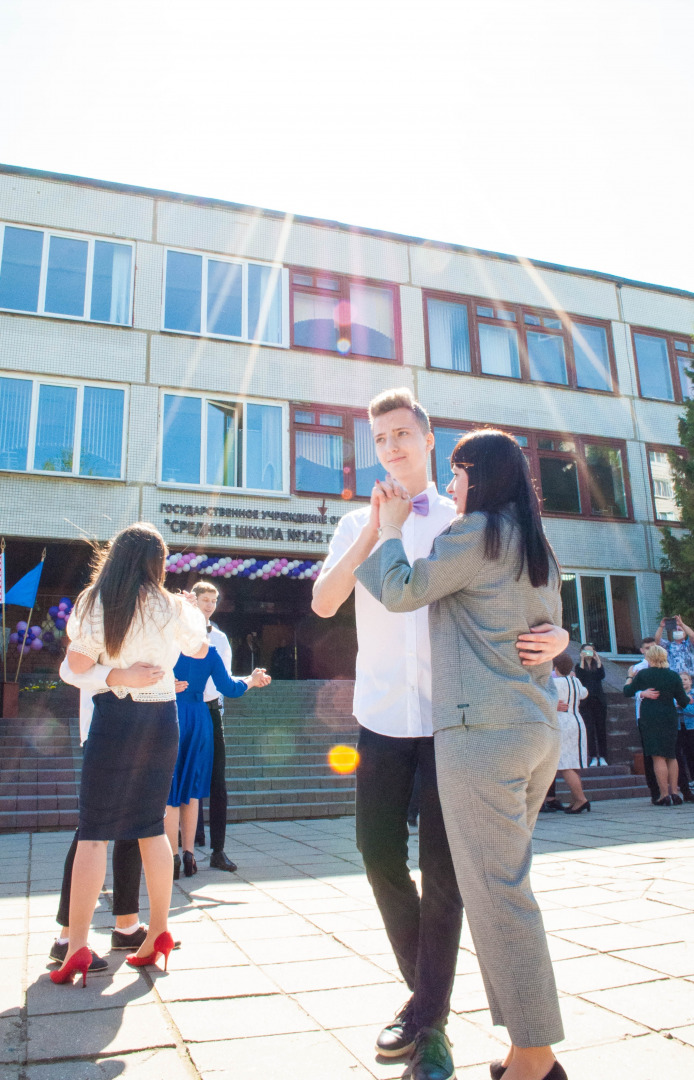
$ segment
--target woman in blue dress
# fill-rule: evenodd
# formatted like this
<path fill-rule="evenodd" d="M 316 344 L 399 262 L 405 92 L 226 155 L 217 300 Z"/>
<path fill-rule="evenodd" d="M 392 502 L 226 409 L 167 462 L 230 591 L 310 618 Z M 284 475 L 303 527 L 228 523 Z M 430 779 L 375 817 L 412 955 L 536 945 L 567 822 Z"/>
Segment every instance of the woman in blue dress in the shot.
<path fill-rule="evenodd" d="M 213 762 L 213 728 L 211 715 L 202 695 L 211 676 L 217 690 L 229 698 L 239 697 L 252 687 L 264 687 L 272 681 L 263 668 L 256 668 L 249 677 L 237 678 L 229 675 L 217 650 L 211 645 L 205 658 L 198 661 L 181 654 L 174 668 L 177 693 L 176 697 L 179 726 L 179 748 L 164 822 L 167 836 L 174 854 L 174 880 L 179 877 L 181 861 L 178 851 L 178 836 L 180 823 L 185 876 L 191 876 L 198 871 L 192 849 L 198 817 L 199 798 L 209 797 Z"/>

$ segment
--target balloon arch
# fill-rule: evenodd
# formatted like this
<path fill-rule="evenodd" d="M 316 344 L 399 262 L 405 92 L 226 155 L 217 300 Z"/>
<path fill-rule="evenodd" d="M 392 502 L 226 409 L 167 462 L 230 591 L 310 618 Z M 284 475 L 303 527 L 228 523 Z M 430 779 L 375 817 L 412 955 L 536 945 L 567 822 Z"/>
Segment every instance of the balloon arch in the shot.
<path fill-rule="evenodd" d="M 166 562 L 167 573 L 180 574 L 193 571 L 213 577 L 231 578 L 237 576 L 253 580 L 258 579 L 267 580 L 278 577 L 316 580 L 324 561 L 303 560 L 283 558 L 260 559 L 233 557 L 211 557 L 204 554 L 187 553 L 169 555 Z"/>

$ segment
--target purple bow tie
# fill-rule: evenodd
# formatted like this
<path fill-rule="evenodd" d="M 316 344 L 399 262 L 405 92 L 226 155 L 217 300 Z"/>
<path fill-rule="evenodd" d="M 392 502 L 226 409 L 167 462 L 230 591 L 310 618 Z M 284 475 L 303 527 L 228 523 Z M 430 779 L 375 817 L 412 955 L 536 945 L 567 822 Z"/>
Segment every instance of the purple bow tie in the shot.
<path fill-rule="evenodd" d="M 428 516 L 429 512 L 429 501 L 426 492 L 423 492 L 416 496 L 412 501 L 412 509 L 415 514 L 422 516 Z"/>

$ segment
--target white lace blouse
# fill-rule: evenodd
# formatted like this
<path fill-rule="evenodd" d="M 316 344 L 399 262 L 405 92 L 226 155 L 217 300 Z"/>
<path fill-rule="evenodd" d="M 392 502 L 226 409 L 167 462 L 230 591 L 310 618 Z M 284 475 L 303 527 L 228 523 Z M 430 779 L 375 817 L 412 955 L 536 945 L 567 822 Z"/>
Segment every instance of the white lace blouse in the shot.
<path fill-rule="evenodd" d="M 118 658 L 109 657 L 105 648 L 102 605 L 98 597 L 89 616 L 84 616 L 74 608 L 69 618 L 66 631 L 70 641 L 70 649 L 109 667 L 126 668 L 137 662 L 145 662 L 162 667 L 166 673 L 160 681 L 146 688 L 106 687 L 98 693 L 111 691 L 121 698 L 131 695 L 134 700 L 142 702 L 175 700 L 173 667 L 181 653 L 192 657 L 207 640 L 205 616 L 179 595 L 150 593 L 142 606 L 140 614 L 136 614 L 127 633 Z"/>

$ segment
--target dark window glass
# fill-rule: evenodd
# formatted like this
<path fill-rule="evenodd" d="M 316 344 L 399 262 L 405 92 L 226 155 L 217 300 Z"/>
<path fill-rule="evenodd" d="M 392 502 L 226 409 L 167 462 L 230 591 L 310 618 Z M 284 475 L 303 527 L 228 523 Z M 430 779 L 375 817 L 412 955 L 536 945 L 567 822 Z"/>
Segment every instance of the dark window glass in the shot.
<path fill-rule="evenodd" d="M 681 392 L 684 399 L 694 397 L 692 380 L 686 369 L 692 369 L 694 366 L 691 356 L 684 356 L 678 355 L 677 360 L 680 379 Z"/>
<path fill-rule="evenodd" d="M 635 332 L 634 337 L 641 390 L 642 396 L 665 400 L 674 400 L 672 383 L 666 338 Z"/>
<path fill-rule="evenodd" d="M 217 261 L 210 259 L 207 266 L 208 278 L 207 309 L 207 333 L 236 337 L 242 336 L 242 292 L 243 270 L 241 265 Z"/>
<path fill-rule="evenodd" d="M 167 394 L 164 398 L 163 445 L 162 452 L 162 481 L 195 484 L 200 484 L 201 428 L 201 399 Z"/>
<path fill-rule="evenodd" d="M 581 584 L 583 603 L 583 611 L 586 640 L 592 643 L 599 652 L 610 652 L 611 648 L 605 581 L 603 577 L 581 575 Z"/>
<path fill-rule="evenodd" d="M 619 654 L 625 655 L 638 653 L 641 640 L 641 630 L 636 585 L 636 578 L 629 576 L 610 576 L 610 583 L 617 652 Z"/>
<path fill-rule="evenodd" d="M 53 235 L 50 239 L 44 311 L 52 313 L 83 317 L 88 249 L 88 242 Z"/>
<path fill-rule="evenodd" d="M 7 226 L 4 231 L 2 262 L 0 269 L 0 307 L 9 309 L 33 312 L 37 311 L 43 243 L 43 232 L 15 228 Z"/>
<path fill-rule="evenodd" d="M 541 456 L 539 462 L 543 503 L 543 507 L 546 512 L 577 514 L 581 511 L 576 461 L 571 460 L 545 457 Z"/>
<path fill-rule="evenodd" d="M 173 251 L 168 251 L 167 259 L 165 309 L 165 329 L 199 333 L 201 329 L 202 256 Z"/>
<path fill-rule="evenodd" d="M 576 576 L 575 574 L 562 574 L 561 592 L 562 610 L 562 626 L 569 634 L 571 641 L 581 642 L 578 598 Z"/>
<path fill-rule="evenodd" d="M 590 492 L 591 513 L 601 516 L 627 517 L 627 506 L 622 455 L 619 449 L 603 445 L 587 444 L 585 450 Z"/>

